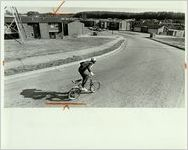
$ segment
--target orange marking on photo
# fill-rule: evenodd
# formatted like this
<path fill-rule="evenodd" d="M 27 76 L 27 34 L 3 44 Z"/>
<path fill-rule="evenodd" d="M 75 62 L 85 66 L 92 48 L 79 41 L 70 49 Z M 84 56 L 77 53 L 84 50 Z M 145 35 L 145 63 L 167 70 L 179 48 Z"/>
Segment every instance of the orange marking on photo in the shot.
<path fill-rule="evenodd" d="M 51 105 L 60 106 L 65 106 L 63 107 L 64 109 L 67 108 L 69 109 L 71 105 L 74 106 L 86 105 L 86 103 L 78 102 L 48 102 L 50 101 L 46 102 L 47 105 Z"/>
<path fill-rule="evenodd" d="M 3 65 L 5 64 L 5 61 L 3 60 L 4 61 L 0 61 L 1 62 L 2 62 Z"/>
<path fill-rule="evenodd" d="M 184 63 L 184 68 L 187 69 L 187 63 Z"/>
<path fill-rule="evenodd" d="M 57 13 L 58 11 L 65 2 L 64 0 L 62 0 L 62 1 L 59 6 L 58 6 L 56 10 L 53 10 L 53 14 L 56 15 L 57 15 Z"/>

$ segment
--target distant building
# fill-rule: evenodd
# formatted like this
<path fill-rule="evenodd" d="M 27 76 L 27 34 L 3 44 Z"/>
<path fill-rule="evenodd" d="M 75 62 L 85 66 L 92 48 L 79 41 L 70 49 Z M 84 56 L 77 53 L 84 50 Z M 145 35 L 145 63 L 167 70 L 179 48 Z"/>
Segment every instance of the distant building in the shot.
<path fill-rule="evenodd" d="M 111 30 L 119 30 L 119 27 L 120 21 L 114 20 L 110 20 L 108 25 L 108 29 Z"/>
<path fill-rule="evenodd" d="M 166 35 L 176 36 L 181 37 L 185 36 L 185 34 L 184 25 L 179 24 L 175 23 L 163 23 L 155 21 L 155 23 L 153 20 L 149 20 L 143 21 L 143 20 L 139 22 L 138 21 L 134 23 L 133 31 L 137 32 L 152 33 Z"/>
<path fill-rule="evenodd" d="M 168 27 L 167 35 L 169 35 L 179 37 L 185 37 L 185 26 L 181 24 L 169 24 Z"/>
<path fill-rule="evenodd" d="M 131 25 L 130 21 L 126 20 L 122 20 L 119 25 L 119 30 L 131 30 Z"/>
<path fill-rule="evenodd" d="M 101 19 L 100 18 L 98 27 L 102 29 L 117 30 L 132 30 L 132 24 L 133 20 L 129 19 L 125 20 L 117 19 L 112 19 L 108 18 L 110 19 Z"/>
<path fill-rule="evenodd" d="M 103 29 L 107 29 L 109 26 L 109 20 L 107 19 L 103 19 L 99 20 L 99 28 Z"/>
<path fill-rule="evenodd" d="M 78 21 L 75 21 L 68 24 L 68 35 L 73 36 L 75 36 L 83 34 L 84 30 L 84 24 Z"/>
<path fill-rule="evenodd" d="M 148 33 L 148 26 L 141 26 L 141 32 L 146 33 Z"/>
<path fill-rule="evenodd" d="M 39 38 L 46 39 L 59 39 L 64 37 L 62 36 L 74 35 L 83 33 L 83 23 L 80 23 L 80 22 L 70 18 L 66 19 L 59 16 L 49 16 L 45 17 L 31 16 L 20 16 L 21 19 L 25 34 L 27 39 L 41 39 Z M 19 38 L 19 34 L 17 32 L 13 31 L 8 31 L 7 28 L 9 25 L 14 26 L 16 26 L 15 23 L 11 25 L 11 23 L 14 18 L 12 17 L 5 17 L 5 26 L 6 30 L 5 35 L 6 39 Z M 15 34 L 14 36 L 12 35 Z"/>
<path fill-rule="evenodd" d="M 179 37 L 185 37 L 185 30 L 180 30 L 172 29 L 168 29 L 167 35 L 169 35 Z"/>
<path fill-rule="evenodd" d="M 64 35 L 63 32 L 64 34 L 63 29 L 63 24 L 61 23 L 48 23 L 48 26 L 45 27 L 47 27 L 46 29 L 44 26 L 43 27 L 41 30 L 45 30 L 44 29 L 45 28 L 45 29 L 46 32 L 48 33 L 49 31 L 49 38 L 54 39 L 59 39 L 63 38 Z M 45 34 L 44 32 L 43 34 L 44 36 L 41 36 L 45 38 Z M 41 26 L 42 27 L 42 23 Z M 48 29 L 48 32 L 47 30 Z"/>
<path fill-rule="evenodd" d="M 149 26 L 148 29 L 148 33 L 150 33 L 161 34 L 166 35 L 167 33 L 168 28 L 165 26 L 159 25 L 155 25 L 153 26 Z"/>
<path fill-rule="evenodd" d="M 166 34 L 167 32 L 167 28 L 165 26 L 155 25 L 146 25 L 144 26 L 140 25 L 136 25 L 135 27 L 134 25 L 133 31 L 138 32 L 149 33 L 162 34 Z"/>
<path fill-rule="evenodd" d="M 120 21 L 119 28 L 119 30 L 125 30 L 130 31 L 132 28 L 132 24 L 133 20 L 129 20 L 131 19 L 127 20 L 124 20 Z"/>
<path fill-rule="evenodd" d="M 136 24 L 133 28 L 133 31 L 137 32 L 141 32 L 141 26 L 137 25 Z"/>
<path fill-rule="evenodd" d="M 87 27 L 92 27 L 96 25 L 97 23 L 95 19 L 85 19 L 80 22 L 84 23 L 84 26 Z"/>

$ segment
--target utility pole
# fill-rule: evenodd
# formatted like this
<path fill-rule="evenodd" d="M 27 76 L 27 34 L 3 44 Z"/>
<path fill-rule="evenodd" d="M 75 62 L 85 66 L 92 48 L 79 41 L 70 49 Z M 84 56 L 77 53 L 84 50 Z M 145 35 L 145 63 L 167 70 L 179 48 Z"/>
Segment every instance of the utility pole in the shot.
<path fill-rule="evenodd" d="M 25 29 L 24 28 L 20 17 L 16 8 L 17 7 L 11 7 L 13 16 L 16 24 L 17 26 L 18 31 L 21 39 L 23 43 L 25 41 L 26 37 Z"/>
<path fill-rule="evenodd" d="M 11 23 L 10 24 L 6 24 L 7 28 L 5 32 L 7 32 L 9 30 L 13 31 L 12 30 L 18 33 L 20 37 L 21 41 L 20 43 L 18 40 L 15 40 L 21 44 L 24 43 L 25 39 L 27 38 L 26 35 L 24 27 L 22 23 L 21 18 L 19 15 L 18 11 L 17 11 L 16 7 L 10 7 L 11 13 L 13 17 L 13 19 Z M 12 25 L 16 24 L 16 27 Z"/>

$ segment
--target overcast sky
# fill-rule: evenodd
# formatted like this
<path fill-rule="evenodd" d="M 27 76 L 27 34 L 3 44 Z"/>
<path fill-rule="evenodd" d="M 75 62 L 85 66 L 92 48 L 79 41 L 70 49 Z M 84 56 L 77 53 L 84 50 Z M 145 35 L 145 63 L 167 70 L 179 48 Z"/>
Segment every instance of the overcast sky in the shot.
<path fill-rule="evenodd" d="M 185 12 L 186 8 L 187 2 L 182 0 L 176 1 L 174 0 L 168 1 L 162 0 L 164 1 L 153 1 L 149 0 L 145 1 L 138 0 L 126 1 L 106 1 L 108 0 L 102 1 L 96 1 L 88 0 L 82 1 L 76 0 L 70 1 L 72 0 L 67 0 L 63 5 L 59 11 L 61 13 L 74 13 L 82 11 L 115 11 L 130 12 L 134 12 L 155 11 L 166 11 L 181 12 Z M 20 1 L 14 2 L 16 1 L 10 2 L 6 2 L 5 6 L 6 5 L 10 6 L 12 5 L 17 7 L 19 12 L 21 13 L 25 13 L 29 11 L 37 11 L 41 13 L 50 12 L 52 12 L 54 8 L 55 9 L 61 4 L 62 0 L 55 0 L 51 1 Z"/>

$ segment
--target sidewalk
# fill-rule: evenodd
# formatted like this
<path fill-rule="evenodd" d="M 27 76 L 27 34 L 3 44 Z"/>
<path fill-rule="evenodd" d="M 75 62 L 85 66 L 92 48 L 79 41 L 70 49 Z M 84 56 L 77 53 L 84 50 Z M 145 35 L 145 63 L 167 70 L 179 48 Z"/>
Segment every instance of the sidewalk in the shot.
<path fill-rule="evenodd" d="M 98 55 L 104 50 L 110 48 L 115 45 L 119 42 L 125 40 L 123 37 L 118 37 L 112 41 L 100 46 L 92 48 L 75 51 L 60 53 L 55 54 L 38 56 L 25 58 L 8 62 L 5 62 L 5 74 L 8 71 L 12 70 L 13 72 L 15 71 L 15 74 L 18 73 L 20 73 L 14 70 L 18 70 L 17 69 L 21 72 L 25 72 L 22 70 L 21 69 L 23 68 L 29 71 L 29 69 L 30 71 L 29 67 L 33 68 L 31 70 L 35 70 L 40 69 L 42 68 L 37 68 L 36 66 L 41 64 L 42 65 L 57 61 L 66 61 L 64 62 L 65 64 L 67 59 L 73 59 L 71 61 L 71 62 L 75 61 L 78 59 L 82 59 L 88 56 L 88 57 Z M 10 74 L 14 74 L 14 73 L 8 73 L 8 75 Z M 67 60 L 69 61 L 71 60 Z"/>

